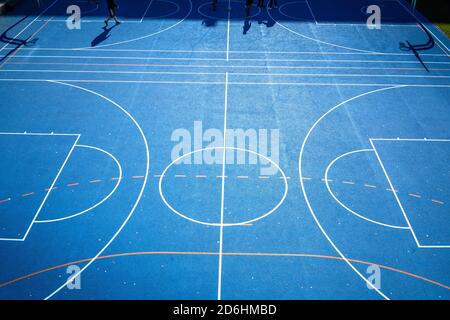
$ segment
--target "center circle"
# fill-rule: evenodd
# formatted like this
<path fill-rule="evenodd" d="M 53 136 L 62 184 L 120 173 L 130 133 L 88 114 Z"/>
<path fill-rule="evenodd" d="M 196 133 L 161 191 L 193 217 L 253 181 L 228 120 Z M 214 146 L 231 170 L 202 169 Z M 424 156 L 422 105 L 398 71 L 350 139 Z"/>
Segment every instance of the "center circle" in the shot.
<path fill-rule="evenodd" d="M 247 225 L 265 218 L 270 215 L 279 208 L 286 198 L 288 191 L 288 181 L 286 175 L 276 162 L 266 156 L 254 151 L 246 149 L 233 147 L 210 147 L 206 148 L 198 149 L 184 154 L 171 162 L 163 171 L 159 179 L 159 184 L 158 184 L 160 196 L 165 204 L 172 212 L 189 221 L 200 224 L 210 226 L 221 227 L 221 226 L 225 227 Z M 176 164 L 180 164 L 184 160 L 199 153 L 215 151 L 214 152 L 218 151 L 225 152 L 223 150 L 236 152 L 234 151 L 243 152 L 258 157 L 275 168 L 280 175 L 278 180 L 282 180 L 284 187 L 283 194 L 275 206 L 265 212 L 254 218 L 248 219 L 244 221 L 229 223 L 225 221 L 223 223 L 217 222 L 210 222 L 190 217 L 189 215 L 174 208 L 174 206 L 169 203 L 163 191 L 163 182 L 167 176 L 167 172 Z M 210 196 L 210 194 L 206 192 L 202 194 L 206 197 Z M 219 184 L 223 182 L 218 179 Z M 221 208 L 221 214 L 222 212 L 223 208 Z M 226 192 L 224 196 L 226 197 Z"/>

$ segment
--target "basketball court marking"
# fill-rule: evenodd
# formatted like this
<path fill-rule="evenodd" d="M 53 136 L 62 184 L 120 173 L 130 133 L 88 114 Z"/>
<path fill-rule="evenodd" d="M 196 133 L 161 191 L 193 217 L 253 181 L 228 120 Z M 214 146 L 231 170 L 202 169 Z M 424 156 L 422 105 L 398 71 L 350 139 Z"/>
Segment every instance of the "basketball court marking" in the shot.
<path fill-rule="evenodd" d="M 145 176 L 134 176 L 130 177 L 113 177 L 109 179 L 96 179 L 90 180 L 86 182 L 77 182 L 75 186 L 81 186 L 85 184 L 97 184 L 106 182 L 110 181 L 114 181 L 118 182 L 127 179 L 143 179 Z M 338 181 L 331 179 L 327 179 L 321 178 L 320 180 L 323 182 L 349 184 L 366 188 L 371 189 L 375 189 L 380 188 L 376 185 L 367 183 L 359 183 L 347 181 Z M 24 193 L 14 196 L 5 198 L 0 200 L 0 203 L 4 203 L 15 200 L 21 198 L 28 198 L 43 190 L 38 190 L 31 192 Z M 177 175 L 173 175 L 172 178 L 188 178 L 204 179 L 217 178 L 210 175 L 197 175 L 191 176 L 184 174 Z M 410 193 L 404 193 L 414 197 L 429 201 L 436 205 L 445 205 L 445 202 L 436 198 L 432 198 L 426 199 L 416 194 Z M 267 176 L 251 177 L 247 175 L 238 175 L 233 177 L 226 176 L 226 177 L 238 179 L 267 179 L 274 178 Z M 56 186 L 52 189 L 55 190 L 60 189 L 63 187 L 68 187 L 69 184 L 62 185 Z M 159 180 L 162 175 L 160 174 L 154 174 L 152 177 Z M 280 175 L 279 179 L 284 180 L 284 179 L 289 180 L 292 178 L 288 176 L 284 177 Z M 306 181 L 317 180 L 310 177 L 302 177 Z M 385 189 L 379 189 L 384 191 L 393 192 L 390 188 Z M 44 191 L 48 191 L 49 188 L 45 188 Z M 37 220 L 36 223 L 40 223 L 40 220 Z M 397 194 L 401 191 L 396 190 Z"/>
<path fill-rule="evenodd" d="M 85 145 L 76 145 L 76 147 L 90 149 L 98 151 L 105 154 L 113 160 L 117 166 L 119 172 L 117 181 L 114 187 L 110 193 L 100 201 L 88 208 L 77 213 L 66 216 L 59 218 L 54 219 L 36 220 L 35 223 L 49 223 L 62 221 L 77 217 L 82 215 L 96 208 L 102 204 L 110 198 L 115 192 L 119 186 L 123 178 L 122 168 L 119 161 L 110 153 L 103 149 L 96 147 Z M 100 182 L 99 180 L 93 182 L 93 183 Z"/>
<path fill-rule="evenodd" d="M 186 15 L 180 20 L 174 24 L 158 31 L 143 36 L 117 42 L 108 44 L 98 45 L 97 44 L 96 48 L 104 48 L 128 43 L 142 40 L 162 33 L 167 31 L 177 26 L 186 20 L 187 17 L 191 14 L 193 7 L 192 1 L 188 0 L 190 7 Z M 82 47 L 78 48 L 68 48 L 66 49 L 73 50 L 78 50 L 83 49 L 90 50 L 90 47 Z"/>
<path fill-rule="evenodd" d="M 354 154 L 365 152 L 373 152 L 373 149 L 363 149 L 359 150 L 356 150 L 345 153 L 337 157 L 327 166 L 324 177 L 325 184 L 329 193 L 336 202 L 342 207 L 352 214 L 359 218 L 367 221 L 371 223 L 385 227 L 397 229 L 409 229 L 409 226 L 401 226 L 384 223 L 368 218 L 358 213 L 351 209 L 343 203 L 338 198 L 333 191 L 330 186 L 329 180 L 328 178 L 330 170 L 336 162 L 347 156 Z"/>
<path fill-rule="evenodd" d="M 397 139 L 375 138 L 370 138 L 369 140 L 382 169 L 384 174 L 385 175 L 391 189 L 394 190 L 394 187 L 391 179 L 387 172 L 383 163 L 374 144 L 374 141 L 410 141 L 426 143 L 427 142 L 450 142 L 450 139 Z M 394 196 L 401 211 L 404 217 L 410 231 L 418 248 L 435 248 L 433 249 L 442 248 L 450 248 L 450 245 L 421 245 L 412 226 L 404 208 L 397 194 L 397 192 L 393 192 Z"/>
<path fill-rule="evenodd" d="M 2 69 L 4 65 L 8 63 L 17 53 L 19 51 L 22 49 L 23 45 L 21 45 L 16 48 L 17 49 L 12 49 L 15 50 L 12 55 L 11 55 L 0 65 L 0 69 Z M 27 38 L 26 43 L 27 43 L 33 40 L 37 34 L 43 30 L 48 24 L 48 22 L 45 22 L 42 26 L 38 28 L 38 30 L 34 32 L 31 36 Z M 48 20 L 51 21 L 51 20 L 53 17 Z M 11 40 L 14 41 L 14 40 L 15 39 Z M 1 49 L 0 52 L 2 51 Z M 8 42 L 7 44 L 9 44 Z"/>
<path fill-rule="evenodd" d="M 33 24 L 44 14 L 58 2 L 60 0 L 56 0 L 52 3 L 45 9 L 32 21 L 28 24 L 17 34 L 15 36 L 12 40 L 12 41 L 17 40 L 17 38 Z M 9 42 L 8 42 L 0 49 L 0 53 L 11 43 Z"/>
<path fill-rule="evenodd" d="M 42 59 L 42 58 L 53 59 L 75 59 L 112 60 L 143 60 L 147 61 L 156 60 L 189 61 L 219 61 L 226 62 L 227 58 L 203 58 L 181 57 L 148 57 L 104 56 L 68 55 L 70 56 L 60 55 L 15 55 L 15 58 Z M 371 60 L 363 59 L 365 60 L 357 59 L 332 59 L 328 60 L 322 59 L 285 59 L 263 58 L 229 58 L 229 61 L 242 61 L 279 62 L 324 62 L 329 63 L 333 62 L 340 63 L 387 63 L 410 64 L 420 65 L 420 62 L 416 60 Z M 450 61 L 424 61 L 425 64 L 437 64 L 450 65 Z"/>
<path fill-rule="evenodd" d="M 346 70 L 392 70 L 415 71 L 423 71 L 422 67 L 418 68 L 412 67 L 363 67 L 341 66 L 290 66 L 268 65 L 265 66 L 261 65 L 218 65 L 196 64 L 152 64 L 146 63 L 142 64 L 136 63 L 92 63 L 52 62 L 8 62 L 7 65 L 44 65 L 57 66 L 61 65 L 72 66 L 95 66 L 118 67 L 159 67 L 182 68 L 219 68 L 242 69 L 266 69 L 270 70 L 275 69 L 289 70 L 304 69 L 323 69 Z M 450 68 L 427 68 L 431 71 L 450 71 Z"/>
<path fill-rule="evenodd" d="M 25 241 L 28 235 L 37 219 L 38 216 L 47 200 L 57 181 L 68 161 L 77 143 L 81 136 L 80 134 L 66 134 L 48 133 L 50 134 L 42 133 L 13 133 L 5 132 L 7 133 L 0 132 L 0 135 L 11 135 L 34 136 L 72 136 L 76 138 L 73 144 L 65 158 L 57 173 L 46 193 L 34 216 L 25 233 L 22 238 L 16 238 L 18 239 L 10 238 L 0 238 L 0 241 Z"/>
<path fill-rule="evenodd" d="M 50 48 L 43 47 L 41 48 L 24 48 L 21 50 L 46 51 L 87 51 L 116 52 L 142 52 L 146 53 L 150 52 L 161 53 L 226 53 L 226 50 L 193 50 L 159 49 L 136 49 L 102 48 Z M 263 51 L 268 54 L 287 54 L 310 55 L 359 55 L 402 56 L 409 56 L 414 57 L 414 53 L 395 52 L 391 53 L 377 52 L 358 52 L 316 51 Z M 261 51 L 251 51 L 229 50 L 229 53 L 246 54 L 261 54 Z M 422 53 L 421 56 L 426 56 L 449 57 L 445 54 L 441 53 Z M 7 49 L 13 49 L 11 47 Z"/>
<path fill-rule="evenodd" d="M 223 243 L 224 221 L 225 195 L 225 182 L 226 168 L 226 164 L 227 132 L 227 125 L 228 115 L 227 117 L 228 109 L 228 73 L 225 73 L 224 108 L 223 131 L 222 166 L 221 191 L 221 205 L 220 210 L 219 245 L 219 251 L 218 284 L 218 289 L 217 300 L 221 300 L 222 271 L 223 259 Z M 229 17 L 230 12 L 227 16 Z"/>
<path fill-rule="evenodd" d="M 253 253 L 247 252 L 222 252 L 223 256 L 234 256 L 257 257 L 288 257 L 309 258 L 326 259 L 342 261 L 344 260 L 340 257 L 315 254 L 289 253 L 269 253 L 257 252 Z M 120 253 L 102 256 L 99 256 L 97 260 L 105 260 L 124 257 L 137 256 L 168 255 L 185 255 L 212 256 L 220 254 L 216 252 L 173 252 L 151 251 L 144 251 L 142 252 L 134 252 Z M 353 263 L 371 266 L 375 265 L 383 269 L 391 271 L 424 281 L 448 290 L 450 290 L 449 286 L 422 276 L 406 271 L 381 264 L 360 260 L 352 259 L 347 259 Z M 78 265 L 89 261 L 93 258 L 88 258 L 69 262 L 34 272 L 0 284 L 0 288 L 16 283 L 20 281 L 34 277 L 52 271 L 72 265 Z"/>
<path fill-rule="evenodd" d="M 146 155 L 146 159 L 145 161 L 146 165 L 145 174 L 141 188 L 137 198 L 130 211 L 128 215 L 124 221 L 112 237 L 98 253 L 82 268 L 70 278 L 66 281 L 59 287 L 46 297 L 44 300 L 48 300 L 50 299 L 59 292 L 66 287 L 67 284 L 71 282 L 71 279 L 79 276 L 105 251 L 121 232 L 132 216 L 139 203 L 145 189 L 147 183 L 149 172 L 150 159 L 149 148 L 147 140 L 145 135 L 142 129 L 139 124 L 128 111 L 118 104 L 112 100 L 92 90 L 79 86 L 59 81 L 47 81 L 49 82 L 78 89 L 85 92 L 90 93 L 110 103 L 122 111 L 134 124 L 138 130 L 143 140 L 145 148 Z"/>
<path fill-rule="evenodd" d="M 141 19 L 140 18 L 140 22 L 141 24 L 144 20 L 144 19 L 146 16 L 154 0 L 150 0 L 148 5 Z"/>
<path fill-rule="evenodd" d="M 5 70 L 0 70 L 0 72 L 21 73 L 69 73 L 92 74 L 134 74 L 143 75 L 147 74 L 158 75 L 222 75 L 224 72 L 196 72 L 166 71 L 122 71 L 100 70 L 96 71 L 92 70 L 63 70 L 41 69 L 32 70 L 28 69 L 9 69 Z M 239 72 L 230 72 L 230 75 L 239 76 L 261 76 L 284 77 L 334 77 L 332 78 L 341 77 L 360 77 L 389 78 L 393 77 L 402 78 L 417 78 L 424 79 L 428 78 L 439 79 L 450 79 L 450 76 L 437 76 L 415 75 L 387 74 L 323 74 L 319 73 L 315 74 L 307 73 L 261 73 Z"/>
<path fill-rule="evenodd" d="M 403 4 L 401 0 L 393 0 L 400 4 L 419 24 L 422 27 L 426 29 L 429 33 L 433 35 L 434 39 L 436 39 L 440 45 L 441 50 L 448 56 L 449 56 L 449 53 L 450 49 L 434 34 L 432 30 L 431 30 L 425 25 L 422 22 L 410 9 Z"/>
<path fill-rule="evenodd" d="M 346 100 L 342 102 L 330 109 L 319 118 L 308 131 L 305 138 L 302 144 L 299 159 L 298 167 L 301 187 L 305 201 L 312 216 L 322 233 L 334 249 L 355 273 L 370 287 L 386 300 L 391 300 L 384 293 L 373 285 L 345 256 L 330 237 L 322 226 L 315 213 L 312 207 L 307 194 L 302 176 L 302 165 L 304 150 L 308 141 L 310 136 L 318 124 L 327 116 L 334 111 L 347 103 L 358 99 L 368 95 L 374 94 L 385 91 L 390 90 L 401 88 L 406 86 L 397 85 L 374 90 L 363 93 Z"/>
<path fill-rule="evenodd" d="M 259 85 L 262 83 L 252 82 L 248 82 L 242 83 L 229 81 L 228 76 L 228 72 L 227 74 L 227 78 L 225 81 L 226 85 L 239 85 L 244 84 L 249 85 L 254 84 Z M 143 83 L 187 83 L 198 84 L 198 82 L 160 82 L 154 81 L 156 82 L 140 82 Z M 62 80 L 62 82 L 86 82 L 89 80 Z M 226 58 L 227 62 L 229 60 L 229 56 L 232 51 L 231 51 L 227 47 L 226 56 L 227 54 Z M 227 175 L 223 174 L 217 178 L 222 178 L 222 182 L 224 182 Z M 278 85 L 278 83 L 264 83 L 262 84 Z M 184 178 L 187 176 L 183 175 L 179 175 L 178 179 L 179 178 Z M 439 87 L 441 86 L 428 85 L 426 86 L 435 87 Z M 392 86 L 392 84 L 384 84 L 384 86 Z M 220 290 L 219 288 L 218 292 L 219 300 L 220 298 Z M 47 80 L 52 82 L 59 83 L 58 81 Z M 375 86 L 372 84 L 366 84 L 366 86 Z M 162 72 L 161 74 L 174 74 L 172 73 L 166 73 Z M 301 181 L 304 179 L 308 179 L 305 177 L 301 177 Z M 227 254 L 222 252 L 222 254 L 218 254 L 221 256 Z M 205 82 L 205 84 L 211 84 L 211 82 Z M 243 75 L 247 75 L 249 74 L 243 73 L 240 74 Z M 350 184 L 351 181 L 347 181 L 345 182 Z M 320 84 L 323 85 L 331 85 L 331 84 Z M 27 79 L 23 79 L 23 81 L 28 81 Z M 70 84 L 62 83 L 61 84 L 69 85 Z M 4 79 L 6 82 L 6 80 L 10 81 L 9 79 Z M 214 82 L 218 84 L 222 82 Z M 325 179 L 326 183 L 329 179 Z M 349 85 L 356 85 L 354 84 L 346 84 Z M 449 87 L 450 86 L 444 85 L 445 87 Z M 139 178 L 143 177 L 144 176 L 139 176 Z M 96 81 L 92 82 L 96 84 Z M 221 222 L 221 227 L 223 227 Z M 219 67 L 223 67 L 221 66 L 216 66 Z M 11 80 L 11 81 L 15 81 L 16 80 Z M 287 83 L 282 83 L 285 84 L 289 84 Z M 100 256 L 97 258 L 100 259 Z M 127 83 L 129 82 L 125 82 L 123 83 Z M 131 83 L 135 83 L 137 82 L 133 82 Z M 333 84 L 332 85 L 336 85 L 337 84 Z M 229 28 L 228 31 L 226 32 L 229 32 Z M 227 43 L 229 40 L 228 38 Z M 360 53 L 363 54 L 365 53 Z M 53 71 L 48 71 L 51 72 Z M 352 76 L 354 75 L 349 75 Z M 202 83 L 204 82 L 199 82 Z M 413 86 L 415 85 L 410 85 Z M 245 177 L 240 177 L 243 178 Z M 121 180 L 120 178 L 119 181 Z"/>
<path fill-rule="evenodd" d="M 291 29 L 282 23 L 275 19 L 274 19 L 269 10 L 268 9 L 268 13 L 271 19 L 276 22 L 276 24 L 280 26 L 286 30 L 303 38 L 319 43 L 327 45 L 334 47 L 357 52 L 371 54 L 381 54 L 382 52 L 373 51 L 369 50 L 365 50 L 347 46 L 343 46 L 335 44 L 325 41 L 313 38 L 310 37 Z M 425 26 L 423 26 L 426 30 L 432 34 L 435 39 L 445 48 L 445 50 L 439 46 L 440 48 L 446 56 L 449 56 L 449 50 L 441 40 L 434 34 L 432 30 Z M 422 28 L 422 23 L 411 11 L 402 4 L 400 0 L 392 0 L 399 3 L 418 23 L 415 27 Z M 402 27 L 400 24 L 398 27 Z"/>
<path fill-rule="evenodd" d="M 176 9 L 176 10 L 163 15 L 157 16 L 152 16 L 151 19 L 159 19 L 169 17 L 178 13 L 181 9 L 181 7 L 175 2 L 168 0 L 156 0 L 159 2 L 169 3 L 174 5 Z M 42 21 L 40 22 L 45 22 L 66 23 L 68 19 L 38 19 L 37 22 Z M 145 16 L 143 19 L 137 20 L 129 19 L 121 21 L 122 24 L 126 24 L 131 23 L 136 24 L 140 24 L 144 22 Z M 104 23 L 104 20 L 100 19 L 87 19 L 83 18 L 82 23 Z M 60 49 L 63 50 L 72 50 L 72 49 Z M 147 15 L 148 11 L 147 13 L 144 15 Z M 77 50 L 78 49 L 74 49 L 73 50 Z M 85 49 L 88 50 L 90 49 Z"/>
<path fill-rule="evenodd" d="M 225 83 L 221 81 L 163 81 L 141 80 L 104 80 L 82 79 L 66 79 L 62 80 L 56 79 L 29 79 L 25 78 L 21 79 L 7 78 L 0 78 L 0 81 L 6 82 L 10 81 L 15 82 L 64 82 L 68 84 L 71 83 L 118 83 L 153 84 L 201 84 L 208 85 L 213 84 L 218 85 Z M 228 85 L 247 85 L 251 86 L 268 85 L 303 86 L 346 86 L 361 87 L 359 86 L 368 87 L 388 87 L 394 85 L 391 83 L 332 83 L 310 82 L 278 82 L 274 83 L 266 82 L 250 82 L 246 81 L 238 82 L 230 82 L 229 80 Z M 450 88 L 450 85 L 442 84 L 397 84 L 398 87 L 406 87 L 404 86 L 412 87 L 435 88 Z"/>

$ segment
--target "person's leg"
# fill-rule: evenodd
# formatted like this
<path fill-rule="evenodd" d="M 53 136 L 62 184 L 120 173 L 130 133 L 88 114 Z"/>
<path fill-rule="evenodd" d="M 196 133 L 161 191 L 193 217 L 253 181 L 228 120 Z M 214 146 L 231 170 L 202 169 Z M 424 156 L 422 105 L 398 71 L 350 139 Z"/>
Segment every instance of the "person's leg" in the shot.
<path fill-rule="evenodd" d="M 115 6 L 112 10 L 113 18 L 115 20 L 116 24 L 120 24 L 121 23 L 118 19 L 116 13 L 117 10 Z"/>
<path fill-rule="evenodd" d="M 246 0 L 245 13 L 245 17 L 248 17 L 250 15 L 250 11 L 252 4 L 252 0 Z"/>
<path fill-rule="evenodd" d="M 264 0 L 259 0 L 259 4 L 257 5 L 261 8 L 264 7 Z"/>
<path fill-rule="evenodd" d="M 105 24 L 108 25 L 108 23 L 113 17 L 113 13 L 112 8 L 108 8 L 109 14 L 109 15 L 105 20 Z"/>

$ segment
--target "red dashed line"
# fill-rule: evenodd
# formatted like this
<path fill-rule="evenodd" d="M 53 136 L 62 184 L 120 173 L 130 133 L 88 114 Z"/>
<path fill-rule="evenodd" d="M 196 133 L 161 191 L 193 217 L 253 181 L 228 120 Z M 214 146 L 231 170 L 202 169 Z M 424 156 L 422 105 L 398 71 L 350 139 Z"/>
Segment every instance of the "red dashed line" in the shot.
<path fill-rule="evenodd" d="M 23 194 L 20 196 L 25 197 L 30 196 L 35 194 L 33 193 L 35 192 L 31 192 L 29 193 Z"/>
<path fill-rule="evenodd" d="M 79 183 L 70 183 L 72 184 L 67 184 L 68 187 L 74 187 L 79 185 Z"/>
<path fill-rule="evenodd" d="M 446 204 L 443 201 L 435 199 L 430 199 L 434 204 L 442 205 Z M 354 181 L 342 180 L 341 183 L 351 185 L 357 185 Z M 419 194 L 413 193 L 408 193 L 409 196 L 420 199 L 423 197 Z M 105 180 L 98 179 L 94 180 L 90 180 L 89 183 L 93 184 L 102 182 Z M 21 197 L 28 197 L 35 194 L 35 192 L 30 192 L 21 195 Z M 8 202 L 14 199 L 12 198 L 8 198 L 0 200 L 0 204 Z M 369 184 L 364 184 L 364 187 L 374 189 L 378 186 Z M 386 188 L 386 191 L 398 193 L 400 192 L 397 189 Z M 75 183 L 68 184 L 65 186 L 70 187 L 78 186 L 81 184 L 77 182 Z M 131 179 L 144 179 L 145 176 L 140 175 L 138 176 L 132 176 Z M 176 174 L 175 177 L 178 178 L 186 178 L 188 175 L 180 174 Z M 247 179 L 250 177 L 241 175 L 235 177 L 238 179 Z M 195 178 L 207 178 L 207 175 L 195 175 Z M 45 189 L 46 192 L 58 189 L 55 185 L 52 189 L 49 188 Z M 269 179 L 271 176 L 258 176 L 259 179 Z M 114 177 L 109 180 L 115 181 L 123 179 L 119 177 Z M 303 180 L 312 180 L 312 178 L 308 177 L 302 177 Z M 215 178 L 230 178 L 227 176 L 222 176 L 220 175 Z M 328 178 L 327 182 L 333 182 L 334 180 Z M 156 175 L 155 173 L 154 177 L 157 178 L 161 177 L 161 175 Z M 323 177 L 320 181 L 326 181 Z M 279 177 L 280 179 L 284 179 L 284 177 Z M 286 177 L 286 179 L 290 179 L 290 177 Z"/>

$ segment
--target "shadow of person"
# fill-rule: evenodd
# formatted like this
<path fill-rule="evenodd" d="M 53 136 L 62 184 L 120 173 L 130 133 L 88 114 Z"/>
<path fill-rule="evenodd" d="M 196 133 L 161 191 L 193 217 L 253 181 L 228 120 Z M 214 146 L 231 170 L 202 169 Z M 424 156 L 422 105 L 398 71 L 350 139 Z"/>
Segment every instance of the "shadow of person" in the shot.
<path fill-rule="evenodd" d="M 250 19 L 246 18 L 244 20 L 243 30 L 243 34 L 246 35 L 250 29 L 251 28 L 251 24 Z"/>
<path fill-rule="evenodd" d="M 268 20 L 266 21 L 268 22 L 263 22 L 263 25 L 264 23 L 266 27 L 269 28 L 273 27 L 276 23 L 275 24 L 275 20 L 274 20 L 269 16 Z"/>
<path fill-rule="evenodd" d="M 400 50 L 405 51 L 412 51 L 418 60 L 420 62 L 427 72 L 429 72 L 429 70 L 423 61 L 420 56 L 419 51 L 422 51 L 432 49 L 435 45 L 435 41 L 433 37 L 426 28 L 423 25 L 419 24 L 422 29 L 426 34 L 428 38 L 427 42 L 425 44 L 413 45 L 407 40 L 405 41 L 407 42 L 400 42 L 399 44 Z"/>
<path fill-rule="evenodd" d="M 202 20 L 202 25 L 203 25 L 207 27 L 215 27 L 217 23 L 217 20 L 216 19 L 206 18 Z"/>
<path fill-rule="evenodd" d="M 102 27 L 103 31 L 103 32 L 99 34 L 96 38 L 91 41 L 91 47 L 95 47 L 106 40 L 110 37 L 110 33 L 118 24 L 116 23 L 110 27 L 106 26 Z"/>
<path fill-rule="evenodd" d="M 0 58 L 0 63 L 7 59 L 23 46 L 29 46 L 30 44 L 33 45 L 38 41 L 38 38 L 31 39 L 30 40 L 31 36 L 24 40 L 15 38 L 18 36 L 12 38 L 7 34 L 22 22 L 28 18 L 28 16 L 26 16 L 21 19 L 5 30 L 0 36 L 0 42 L 5 43 L 5 45 L 6 43 L 5 50 L 10 49 L 4 56 Z M 7 45 L 11 45 L 16 46 L 13 48 L 6 48 Z"/>

